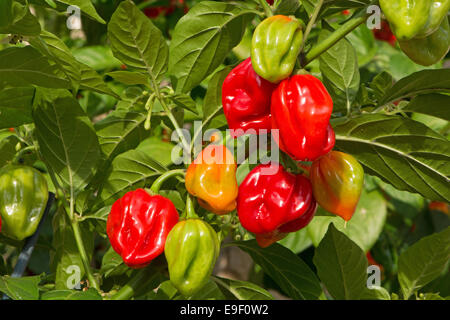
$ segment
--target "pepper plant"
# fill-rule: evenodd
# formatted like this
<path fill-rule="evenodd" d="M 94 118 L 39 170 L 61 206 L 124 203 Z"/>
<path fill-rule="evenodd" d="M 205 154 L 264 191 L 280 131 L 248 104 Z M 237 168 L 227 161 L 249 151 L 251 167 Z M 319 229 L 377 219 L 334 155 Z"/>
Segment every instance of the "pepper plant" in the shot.
<path fill-rule="evenodd" d="M 450 115 L 449 12 L 450 1 L 294 0 L 207 1 L 193 0 L 1 0 L 0 9 L 0 290 L 6 299 L 95 299 L 99 300 L 152 299 L 274 299 L 274 291 L 290 299 L 449 299 L 450 223 L 448 205 L 450 198 Z M 251 257 L 250 271 L 229 280 L 218 266 L 225 250 L 241 250 Z"/>

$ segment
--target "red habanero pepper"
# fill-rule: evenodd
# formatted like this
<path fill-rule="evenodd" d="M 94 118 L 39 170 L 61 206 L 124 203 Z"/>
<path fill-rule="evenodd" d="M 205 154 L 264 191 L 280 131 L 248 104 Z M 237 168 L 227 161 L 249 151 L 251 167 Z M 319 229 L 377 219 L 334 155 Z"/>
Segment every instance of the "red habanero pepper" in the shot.
<path fill-rule="evenodd" d="M 237 210 L 240 221 L 243 227 L 247 230 L 255 234 L 255 238 L 261 247 L 266 247 L 279 240 L 285 237 L 288 233 L 297 231 L 305 227 L 312 219 L 317 208 L 317 204 L 314 198 L 310 181 L 303 175 L 295 175 L 285 171 L 283 167 L 275 162 L 270 164 L 259 165 L 250 172 L 241 184 L 239 188 L 239 193 L 237 201 Z"/>
<path fill-rule="evenodd" d="M 222 91 L 222 97 L 223 109 L 230 129 L 235 130 L 241 129 L 245 131 L 249 129 L 259 130 L 264 129 L 270 131 L 271 127 L 271 120 L 270 107 L 271 95 L 276 86 L 258 75 L 254 70 L 252 66 L 251 57 L 241 63 L 230 72 L 223 82 Z M 233 137 L 240 137 L 245 132 L 232 132 Z"/>
<path fill-rule="evenodd" d="M 282 81 L 272 95 L 271 105 L 272 121 L 272 129 L 279 129 L 279 138 L 275 137 L 280 148 L 296 160 L 303 161 L 312 161 L 323 155 L 327 154 L 334 146 L 335 142 L 335 134 L 329 122 L 333 108 L 333 100 L 320 80 L 311 75 L 295 75 Z"/>
<path fill-rule="evenodd" d="M 377 40 L 388 42 L 391 46 L 395 46 L 397 40 L 390 28 L 389 24 L 386 20 L 382 20 L 381 23 L 381 29 L 372 29 L 372 32 Z"/>
<path fill-rule="evenodd" d="M 144 267 L 150 263 L 156 257 L 163 253 L 166 239 L 168 234 L 178 221 L 179 216 L 175 207 L 169 199 L 159 195 L 151 195 L 141 188 L 127 193 L 113 204 L 112 208 L 107 220 L 107 234 L 113 248 L 122 258 L 125 264 L 133 268 L 139 268 Z"/>

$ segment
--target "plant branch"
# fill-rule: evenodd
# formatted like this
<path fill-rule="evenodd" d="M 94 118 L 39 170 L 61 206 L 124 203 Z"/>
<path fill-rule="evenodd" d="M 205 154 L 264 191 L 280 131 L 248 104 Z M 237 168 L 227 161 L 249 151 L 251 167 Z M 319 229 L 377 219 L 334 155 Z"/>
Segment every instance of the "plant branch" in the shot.
<path fill-rule="evenodd" d="M 266 0 L 259 0 L 260 3 L 263 8 L 265 13 L 267 17 L 269 17 L 273 16 L 273 12 Z"/>
<path fill-rule="evenodd" d="M 305 46 L 307 39 L 316 21 L 321 9 L 324 2 L 324 0 L 320 0 L 318 4 L 317 4 L 311 17 L 308 23 L 303 36 L 303 39 L 300 52 L 302 51 Z"/>
<path fill-rule="evenodd" d="M 369 16 L 368 14 L 363 15 L 363 16 L 350 20 L 332 33 L 329 37 L 319 43 L 309 51 L 306 55 L 304 61 L 303 59 L 302 67 L 306 66 L 322 54 L 332 47 L 349 33 L 351 32 L 360 25 L 366 21 Z"/>
<path fill-rule="evenodd" d="M 152 192 L 156 194 L 160 192 L 159 191 L 163 183 L 170 178 L 176 176 L 184 176 L 185 174 L 185 170 L 181 169 L 177 169 L 175 170 L 167 171 L 155 180 L 150 189 Z"/>

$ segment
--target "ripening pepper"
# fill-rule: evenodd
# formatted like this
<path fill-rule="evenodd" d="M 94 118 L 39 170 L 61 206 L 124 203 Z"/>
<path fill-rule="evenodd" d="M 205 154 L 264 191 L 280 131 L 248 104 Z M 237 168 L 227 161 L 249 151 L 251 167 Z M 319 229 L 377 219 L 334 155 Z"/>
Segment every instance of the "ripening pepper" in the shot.
<path fill-rule="evenodd" d="M 320 80 L 311 75 L 295 75 L 282 81 L 272 95 L 271 105 L 272 121 L 272 129 L 279 129 L 279 137 L 274 136 L 281 150 L 287 153 L 293 158 L 300 161 L 312 161 L 321 156 L 327 153 L 334 147 L 335 141 L 335 134 L 329 122 L 333 108 L 333 100 Z"/>
<path fill-rule="evenodd" d="M 448 0 L 441 1 L 431 0 L 380 0 L 380 5 L 387 19 L 392 26 L 392 30 L 398 40 L 408 40 L 417 37 L 424 37 L 436 31 L 446 15 L 450 7 L 450 1 Z"/>
<path fill-rule="evenodd" d="M 374 36 L 377 40 L 388 42 L 391 46 L 395 46 L 397 40 L 390 28 L 389 24 L 386 20 L 382 20 L 381 23 L 381 29 L 372 29 L 372 32 Z"/>
<path fill-rule="evenodd" d="M 314 198 L 310 181 L 304 175 L 295 175 L 284 170 L 282 166 L 277 163 L 271 163 L 272 164 L 259 165 L 250 172 L 239 187 L 239 192 L 237 210 L 241 225 L 247 230 L 255 234 L 255 238 L 261 247 L 266 247 L 279 240 L 285 237 L 288 233 L 297 231 L 305 227 L 312 219 L 317 208 L 317 204 Z"/>
<path fill-rule="evenodd" d="M 319 205 L 329 212 L 338 215 L 348 222 L 352 217 L 359 200 L 363 186 L 364 178 L 364 172 L 362 167 L 354 157 L 348 154 L 336 151 L 332 151 L 326 155 L 313 162 L 310 172 L 310 178 L 313 190 L 314 196 Z"/>
<path fill-rule="evenodd" d="M 429 66 L 438 62 L 444 58 L 450 49 L 450 31 L 448 19 L 446 18 L 435 32 L 424 38 L 414 38 L 410 40 L 403 41 L 399 41 L 400 48 L 411 60 L 418 64 L 425 66 Z"/>
<path fill-rule="evenodd" d="M 107 219 L 107 234 L 113 248 L 122 258 L 125 264 L 133 268 L 139 268 L 144 267 L 150 263 L 156 257 L 163 253 L 166 240 L 168 234 L 178 221 L 179 217 L 175 207 L 169 199 L 159 195 L 151 195 L 142 189 L 129 192 L 115 202 L 112 207 Z"/>
<path fill-rule="evenodd" d="M 267 18 L 258 25 L 253 34 L 251 53 L 251 59 L 253 67 L 257 74 L 263 78 L 273 83 L 277 83 L 286 78 L 292 73 L 300 51 L 303 38 L 302 23 L 297 19 L 281 15 L 277 15 Z"/>
<path fill-rule="evenodd" d="M 180 293 L 187 297 L 191 296 L 200 290 L 207 282 L 212 272 L 219 253 L 220 247 L 218 237 L 213 228 L 207 223 L 199 219 L 188 219 L 179 222 L 171 231 L 168 236 L 165 246 L 165 254 L 168 265 L 170 280 Z"/>
<path fill-rule="evenodd" d="M 199 204 L 204 208 L 216 214 L 221 215 L 228 213 L 234 210 L 236 206 L 236 200 L 238 192 L 238 187 L 236 177 L 236 172 L 237 166 L 232 153 L 223 145 L 218 145 L 210 144 L 198 155 L 194 162 L 190 164 L 186 173 L 185 180 L 185 185 L 188 192 L 197 198 Z"/>
<path fill-rule="evenodd" d="M 48 187 L 46 179 L 40 172 L 33 168 L 25 166 L 13 165 L 8 165 L 0 170 L 0 215 L 3 223 L 2 232 L 7 237 L 18 240 L 22 240 L 34 234 L 44 213 L 48 198 Z"/>
<path fill-rule="evenodd" d="M 222 87 L 222 99 L 223 109 L 230 129 L 237 130 L 241 129 L 244 131 L 251 129 L 256 130 L 255 134 L 259 134 L 259 130 L 264 129 L 269 132 L 271 128 L 271 122 L 270 105 L 271 95 L 276 85 L 260 77 L 254 70 L 251 61 L 250 57 L 241 63 L 230 72 L 224 81 Z M 230 132 L 233 137 L 241 136 L 245 132 Z"/>

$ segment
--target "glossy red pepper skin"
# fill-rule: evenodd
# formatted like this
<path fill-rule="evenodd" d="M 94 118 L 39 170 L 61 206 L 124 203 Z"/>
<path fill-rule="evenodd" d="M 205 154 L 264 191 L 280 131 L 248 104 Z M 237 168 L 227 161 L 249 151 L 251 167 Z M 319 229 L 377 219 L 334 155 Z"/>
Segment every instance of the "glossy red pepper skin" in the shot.
<path fill-rule="evenodd" d="M 289 233 L 297 231 L 305 227 L 312 219 L 317 208 L 317 204 L 313 196 L 311 184 L 307 178 L 302 175 L 295 175 L 288 172 L 280 165 L 276 163 L 259 165 L 251 171 L 240 185 L 237 203 L 237 210 L 240 221 L 243 227 L 247 230 L 255 234 L 256 239 L 261 247 L 266 247 L 275 242 L 281 239 Z M 267 173 L 271 171 L 272 175 Z"/>
<path fill-rule="evenodd" d="M 391 46 L 395 46 L 397 40 L 395 36 L 392 32 L 390 28 L 389 24 L 386 20 L 382 20 L 381 23 L 381 29 L 372 29 L 372 32 L 377 40 L 388 42 Z"/>
<path fill-rule="evenodd" d="M 281 150 L 290 155 L 293 159 L 301 161 L 312 161 L 327 153 L 334 147 L 335 141 L 335 135 L 333 130 L 329 123 L 333 108 L 333 100 L 320 80 L 311 75 L 295 75 L 282 81 L 278 87 L 273 93 L 271 102 L 272 124 L 272 129 L 279 129 L 279 137 L 277 142 Z"/>
<path fill-rule="evenodd" d="M 229 73 L 223 83 L 222 90 L 222 101 L 224 113 L 228 123 L 229 128 L 235 130 L 241 129 L 245 131 L 249 129 L 254 129 L 257 135 L 261 128 L 270 131 L 271 127 L 270 101 L 272 93 L 277 86 L 261 77 L 254 71 L 250 57 L 242 62 Z M 238 137 L 245 133 L 236 132 L 231 134 L 234 137 Z"/>
<path fill-rule="evenodd" d="M 107 234 L 113 248 L 122 258 L 125 264 L 133 268 L 139 268 L 144 267 L 150 263 L 156 257 L 163 253 L 167 235 L 179 220 L 179 216 L 173 203 L 168 199 L 159 195 L 151 195 L 141 188 L 127 193 L 113 204 L 112 208 L 107 220 Z"/>

